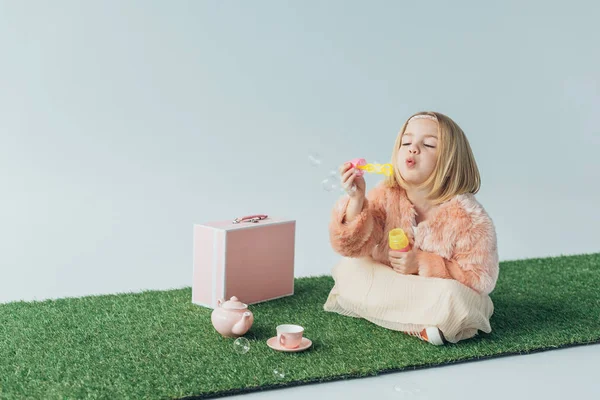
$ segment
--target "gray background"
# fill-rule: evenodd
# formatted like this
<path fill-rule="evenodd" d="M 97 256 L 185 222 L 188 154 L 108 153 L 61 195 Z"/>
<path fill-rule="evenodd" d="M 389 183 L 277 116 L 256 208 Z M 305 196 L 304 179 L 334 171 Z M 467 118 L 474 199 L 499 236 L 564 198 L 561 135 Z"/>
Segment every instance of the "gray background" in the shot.
<path fill-rule="evenodd" d="M 341 193 L 323 191 L 320 183 L 340 162 L 359 156 L 378 162 L 388 161 L 396 133 L 410 113 L 431 109 L 448 114 L 464 128 L 471 142 L 484 180 L 478 197 L 496 222 L 501 260 L 598 251 L 600 146 L 600 56 L 598 52 L 598 2 L 501 2 L 301 1 L 62 1 L 0 1 L 0 302 L 190 286 L 191 282 L 192 224 L 261 212 L 297 219 L 296 276 L 328 274 L 337 257 L 328 246 L 327 225 L 332 204 Z M 575 394 L 596 398 L 600 389 L 594 374 L 600 352 L 599 345 L 552 352 L 240 396 L 244 398 L 355 398 L 470 399 L 536 398 L 561 399 Z M 313 167 L 307 157 L 318 152 L 322 164 Z M 370 188 L 381 178 L 368 175 Z"/>
<path fill-rule="evenodd" d="M 297 220 L 296 276 L 328 274 L 338 257 L 329 246 L 327 228 L 330 212 L 341 191 L 323 191 L 321 181 L 343 161 L 356 157 L 388 163 L 396 133 L 409 115 L 420 110 L 436 110 L 451 116 L 467 132 L 484 180 L 478 198 L 496 223 L 501 260 L 599 251 L 597 233 L 589 228 L 600 224 L 598 177 L 600 170 L 599 87 L 600 56 L 596 50 L 598 3 L 498 2 L 441 2 L 420 5 L 416 2 L 300 1 L 120 1 L 84 2 L 0 1 L 0 211 L 0 302 L 190 286 L 192 274 L 192 224 L 261 212 Z M 317 152 L 322 163 L 315 168 L 308 158 Z M 368 176 L 369 188 L 382 177 Z"/>

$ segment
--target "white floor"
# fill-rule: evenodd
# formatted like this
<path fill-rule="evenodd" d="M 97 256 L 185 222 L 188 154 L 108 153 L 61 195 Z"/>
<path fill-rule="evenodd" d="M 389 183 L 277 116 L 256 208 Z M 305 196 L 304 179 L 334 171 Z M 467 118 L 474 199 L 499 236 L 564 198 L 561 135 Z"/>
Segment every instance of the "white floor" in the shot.
<path fill-rule="evenodd" d="M 311 399 L 412 399 L 417 400 L 434 399 L 453 400 L 480 399 L 484 400 L 527 399 L 561 400 L 571 398 L 583 400 L 600 398 L 600 344 L 594 344 L 525 355 L 511 356 L 419 370 L 401 372 L 374 377 L 300 386 L 226 397 L 230 399 L 253 400 L 285 399 L 290 400 L 313 398 Z"/>

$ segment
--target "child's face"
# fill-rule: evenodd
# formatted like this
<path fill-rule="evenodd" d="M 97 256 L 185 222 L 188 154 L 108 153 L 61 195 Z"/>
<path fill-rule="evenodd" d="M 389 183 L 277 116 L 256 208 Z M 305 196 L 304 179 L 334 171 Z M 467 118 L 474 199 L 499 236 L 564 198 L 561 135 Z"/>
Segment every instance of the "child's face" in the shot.
<path fill-rule="evenodd" d="M 435 168 L 438 152 L 438 131 L 437 122 L 427 119 L 413 119 L 408 124 L 402 138 L 401 145 L 397 154 L 396 165 L 400 171 L 402 178 L 408 183 L 414 185 L 418 185 L 427 180 Z"/>

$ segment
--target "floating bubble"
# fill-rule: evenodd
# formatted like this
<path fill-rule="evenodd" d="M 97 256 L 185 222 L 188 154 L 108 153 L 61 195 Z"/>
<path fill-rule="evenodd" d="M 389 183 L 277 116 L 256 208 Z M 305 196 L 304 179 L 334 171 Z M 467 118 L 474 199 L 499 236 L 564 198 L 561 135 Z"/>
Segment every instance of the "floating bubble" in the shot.
<path fill-rule="evenodd" d="M 321 183 L 322 188 L 326 191 L 330 192 L 334 190 L 336 186 L 336 184 L 329 179 L 324 179 Z"/>
<path fill-rule="evenodd" d="M 240 337 L 235 340 L 233 344 L 235 352 L 239 354 L 243 354 L 247 353 L 250 349 L 250 345 L 249 341 L 245 338 L 244 337 Z"/>
<path fill-rule="evenodd" d="M 352 195 L 357 189 L 356 185 L 354 184 L 353 184 L 349 187 L 345 185 L 341 184 L 340 184 L 339 188 L 341 193 L 346 193 L 350 195 Z"/>
<path fill-rule="evenodd" d="M 408 385 L 402 385 L 398 384 L 394 386 L 394 390 L 397 392 L 401 393 L 410 397 L 421 392 L 421 390 L 420 389 L 415 387 L 411 389 L 406 387 L 411 387 L 415 386 L 410 384 Z"/>
<path fill-rule="evenodd" d="M 285 378 L 285 371 L 281 368 L 277 368 L 273 370 L 273 374 L 278 378 L 281 379 Z"/>
<path fill-rule="evenodd" d="M 395 391 L 404 394 L 410 395 L 413 393 L 407 390 L 403 389 L 401 385 L 395 385 L 394 388 Z"/>
<path fill-rule="evenodd" d="M 341 183 L 341 178 L 338 171 L 333 169 L 331 170 L 330 170 L 327 178 L 325 179 L 329 181 L 328 187 L 329 186 L 331 186 L 331 190 L 337 190 L 339 189 L 342 193 L 345 192 L 345 191 Z"/>
<path fill-rule="evenodd" d="M 308 157 L 310 163 L 313 167 L 317 167 L 321 165 L 321 156 L 317 153 L 310 153 Z"/>

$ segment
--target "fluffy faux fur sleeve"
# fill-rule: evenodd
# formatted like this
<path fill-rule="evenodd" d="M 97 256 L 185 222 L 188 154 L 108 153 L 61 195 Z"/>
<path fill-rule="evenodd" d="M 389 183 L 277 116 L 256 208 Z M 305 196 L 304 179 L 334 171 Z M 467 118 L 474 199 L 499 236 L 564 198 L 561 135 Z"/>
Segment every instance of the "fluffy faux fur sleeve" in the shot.
<path fill-rule="evenodd" d="M 453 243 L 451 250 L 447 252 L 450 256 L 446 258 L 432 252 L 420 251 L 416 254 L 419 266 L 419 275 L 424 276 L 455 279 L 482 294 L 489 294 L 494 290 L 499 272 L 499 262 L 496 233 L 492 220 L 481 206 L 469 195 L 457 196 L 454 207 L 450 207 L 440 216 L 440 220 L 445 219 L 446 237 L 454 240 L 444 240 L 445 244 Z"/>
<path fill-rule="evenodd" d="M 329 227 L 330 241 L 333 249 L 342 256 L 349 257 L 359 257 L 366 256 L 371 254 L 375 245 L 381 241 L 384 231 L 386 216 L 385 206 L 386 202 L 386 194 L 384 185 L 379 185 L 371 190 L 368 194 L 364 202 L 362 210 L 352 221 L 346 221 L 346 210 L 351 197 L 343 196 L 336 204 L 333 210 Z"/>

